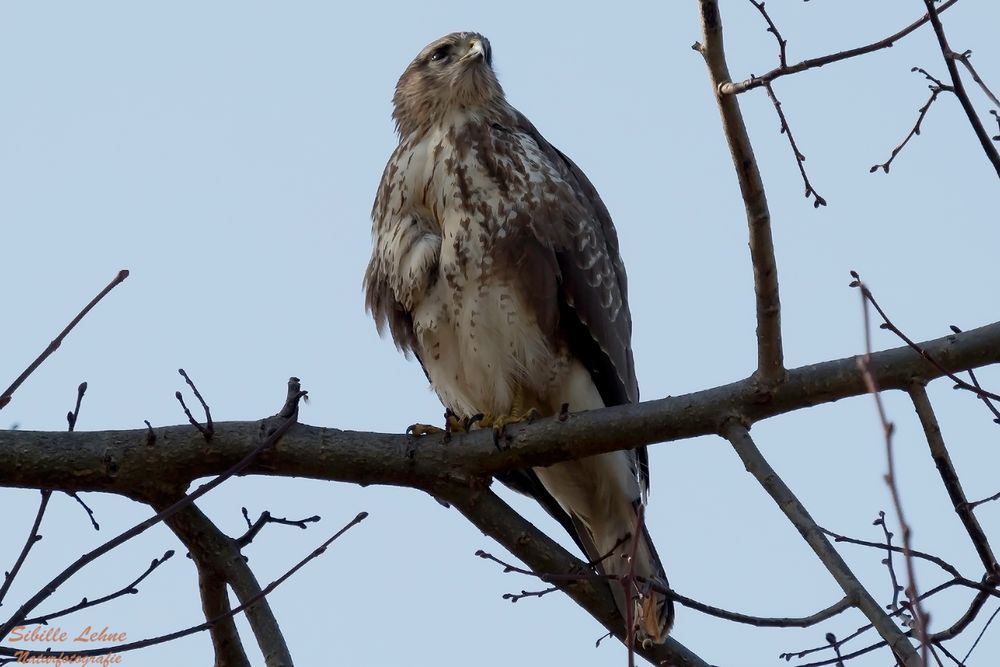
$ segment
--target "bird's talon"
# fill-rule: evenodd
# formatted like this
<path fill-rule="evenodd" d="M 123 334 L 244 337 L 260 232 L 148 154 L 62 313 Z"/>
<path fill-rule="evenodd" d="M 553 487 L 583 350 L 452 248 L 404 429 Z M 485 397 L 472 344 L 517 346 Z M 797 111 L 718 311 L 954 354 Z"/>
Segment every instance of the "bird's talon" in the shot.
<path fill-rule="evenodd" d="M 421 437 L 429 435 L 439 434 L 445 432 L 445 430 L 439 427 L 431 425 L 419 423 L 414 423 L 407 427 L 405 433 L 417 437 Z"/>

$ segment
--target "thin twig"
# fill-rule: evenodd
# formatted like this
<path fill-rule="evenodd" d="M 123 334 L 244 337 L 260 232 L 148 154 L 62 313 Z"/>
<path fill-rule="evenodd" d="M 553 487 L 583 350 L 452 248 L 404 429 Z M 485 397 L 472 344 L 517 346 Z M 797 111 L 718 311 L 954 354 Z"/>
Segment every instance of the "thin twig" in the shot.
<path fill-rule="evenodd" d="M 994 415 L 994 422 L 1000 425 L 1000 410 L 996 407 L 991 399 L 983 394 L 983 389 L 973 369 L 968 370 L 971 383 L 980 393 L 978 396 L 984 403 L 989 411 Z M 962 333 L 962 329 L 955 325 L 950 325 L 950 329 L 957 334 Z"/>
<path fill-rule="evenodd" d="M 848 286 L 860 289 L 864 299 L 873 306 L 883 320 L 880 327 L 893 333 L 941 373 L 939 376 L 948 376 L 955 384 L 957 389 L 961 389 L 972 392 L 978 397 L 985 397 L 1000 401 L 1000 395 L 975 386 L 963 380 L 940 364 L 933 355 L 922 346 L 911 339 L 891 321 L 885 312 L 878 303 L 870 289 L 861 282 L 859 275 L 856 271 L 850 271 L 851 276 L 855 279 Z M 927 377 L 922 379 L 928 380 L 933 378 Z"/>
<path fill-rule="evenodd" d="M 1000 499 L 1000 492 L 983 499 L 969 503 L 967 504 L 971 510 L 980 505 Z"/>
<path fill-rule="evenodd" d="M 901 528 L 908 582 L 905 591 L 908 599 L 922 649 L 921 664 L 926 666 L 928 662 L 928 652 L 930 647 L 928 640 L 927 617 L 923 611 L 920 603 L 911 546 L 911 530 L 905 516 L 896 475 L 893 442 L 894 424 L 889 421 L 881 396 L 877 381 L 871 367 L 872 346 L 869 307 L 869 299 L 865 296 L 869 291 L 857 274 L 852 272 L 862 295 L 864 327 L 865 353 L 857 360 L 870 393 L 873 397 L 883 432 L 887 463 L 886 483 L 890 491 L 899 524 Z"/>
<path fill-rule="evenodd" d="M 999 178 L 1000 176 L 1000 154 L 993 144 L 980 119 L 966 91 L 957 67 L 955 53 L 949 45 L 939 15 L 939 11 L 935 6 L 935 0 L 923 0 L 936 36 L 950 76 L 955 95 L 959 100 L 986 156 L 992 164 Z"/>
<path fill-rule="evenodd" d="M 84 609 L 90 608 L 129 594 L 138 594 L 137 586 L 155 570 L 175 554 L 174 550 L 168 550 L 158 559 L 153 559 L 145 571 L 130 583 L 115 592 L 93 599 L 83 598 L 79 603 L 55 612 L 40 615 L 36 617 L 25 619 L 21 625 L 30 625 L 47 624 L 57 618 L 71 614 Z"/>
<path fill-rule="evenodd" d="M 967 69 L 975 82 L 979 85 L 981 89 L 994 105 L 1000 108 L 1000 100 L 985 83 L 980 77 L 971 63 L 972 50 L 967 50 L 961 53 L 952 53 L 951 57 L 962 63 Z"/>
<path fill-rule="evenodd" d="M 778 30 L 776 25 L 771 18 L 766 10 L 764 1 L 758 2 L 754 0 L 750 0 L 751 4 L 761 13 L 768 25 L 767 31 L 773 34 L 779 45 L 779 69 L 787 69 L 787 62 L 786 51 L 787 41 L 783 38 Z"/>
<path fill-rule="evenodd" d="M 814 208 L 827 205 L 826 201 L 813 187 L 804 168 L 805 157 L 798 148 L 782 108 L 781 102 L 777 98 L 770 83 L 766 83 L 765 88 L 772 103 L 778 115 L 781 125 L 780 132 L 787 136 L 799 169 L 805 188 L 805 198 L 812 196 L 814 200 L 813 203 Z"/>
<path fill-rule="evenodd" d="M 885 543 L 887 552 L 886 557 L 882 562 L 886 565 L 889 573 L 892 587 L 892 603 L 886 607 L 895 612 L 900 612 L 899 601 L 899 594 L 904 588 L 898 584 L 898 580 L 895 572 L 892 555 L 893 551 L 892 539 L 893 533 L 889 531 L 885 521 L 885 511 L 879 511 L 879 518 L 874 521 L 873 525 L 881 526 L 885 539 Z"/>
<path fill-rule="evenodd" d="M 931 106 L 942 92 L 952 91 L 952 87 L 944 84 L 919 67 L 913 67 L 910 72 L 920 72 L 933 83 L 929 87 L 931 94 L 926 103 L 918 109 L 918 116 L 916 122 L 902 142 L 892 149 L 890 156 L 884 163 L 874 165 L 869 169 L 870 173 L 875 173 L 878 169 L 882 169 L 884 173 L 888 173 L 891 165 L 897 156 L 909 142 L 913 138 L 919 135 L 923 121 Z"/>
<path fill-rule="evenodd" d="M 0 410 L 9 403 L 13 394 L 20 386 L 52 353 L 58 349 L 65 338 L 70 332 L 89 312 L 101 300 L 113 289 L 130 275 L 128 269 L 122 269 L 116 276 L 99 294 L 87 304 L 32 363 L 26 368 L 0 396 Z"/>
<path fill-rule="evenodd" d="M 10 571 L 5 573 L 3 584 L 0 587 L 0 603 L 1 603 L 35 543 L 42 539 L 42 536 L 38 533 L 42 519 L 45 513 L 52 491 L 46 489 L 41 491 L 41 496 L 39 506 L 34 520 L 28 536 L 16 561 Z"/>
<path fill-rule="evenodd" d="M 200 427 L 192 417 L 186 406 L 184 406 L 185 412 L 191 421 L 202 431 L 205 436 L 206 440 L 210 440 L 214 432 L 214 427 L 209 407 L 194 383 L 193 382 L 183 368 L 177 370 L 185 380 L 202 406 L 206 419 L 206 424 L 204 428 Z M 182 407 L 185 404 L 181 400 Z M 179 394 L 177 399 L 180 400 Z"/>
<path fill-rule="evenodd" d="M 974 642 L 962 660 L 962 663 L 966 663 L 984 635 L 990 625 L 1000 612 L 1000 607 L 998 607 L 989 618 Z"/>
<path fill-rule="evenodd" d="M 833 538 L 835 542 L 840 542 L 890 551 L 896 553 L 902 553 L 905 551 L 900 547 L 881 543 L 862 540 L 838 534 L 820 526 L 820 530 L 825 534 Z M 958 580 L 964 578 L 958 570 L 952 565 L 939 557 L 916 550 L 911 550 L 913 557 L 922 559 L 935 564 Z"/>
<path fill-rule="evenodd" d="M 929 16 L 925 13 L 922 17 L 890 36 L 867 45 L 815 58 L 808 59 L 787 67 L 778 67 L 760 76 L 753 76 L 741 82 L 727 82 L 720 88 L 720 92 L 727 95 L 739 94 L 764 85 L 781 77 L 820 67 L 836 62 L 849 59 L 893 46 L 895 42 L 908 35 L 929 21 Z M 950 0 L 937 9 L 938 13 L 943 12 L 954 5 L 959 0 Z"/>
<path fill-rule="evenodd" d="M 66 491 L 65 493 L 76 501 L 85 511 L 93 528 L 98 531 L 100 530 L 100 525 L 96 520 L 94 512 L 78 494 L 77 492 L 71 491 Z"/>
<path fill-rule="evenodd" d="M 246 546 L 251 543 L 256 536 L 265 525 L 271 523 L 298 527 L 302 529 L 306 529 L 308 523 L 320 522 L 321 517 L 316 515 L 300 520 L 290 520 L 286 518 L 273 517 L 269 511 L 264 511 L 254 523 L 250 521 L 248 510 L 244 506 L 241 510 L 248 527 L 246 533 L 234 540 L 237 546 L 241 548 Z"/>
<path fill-rule="evenodd" d="M 78 387 L 75 405 L 73 410 L 67 413 L 68 431 L 73 432 L 77 422 L 83 398 L 88 387 L 87 382 L 82 382 Z"/>

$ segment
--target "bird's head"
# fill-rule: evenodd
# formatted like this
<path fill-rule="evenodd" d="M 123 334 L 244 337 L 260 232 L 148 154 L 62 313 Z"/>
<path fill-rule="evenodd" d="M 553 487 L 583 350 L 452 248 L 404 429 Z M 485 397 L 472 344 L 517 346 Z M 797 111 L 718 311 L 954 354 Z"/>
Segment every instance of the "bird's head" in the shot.
<path fill-rule="evenodd" d="M 472 32 L 456 32 L 445 36 L 426 46 L 404 71 L 397 84 L 393 101 L 394 105 L 393 117 L 401 136 L 431 125 L 451 112 L 463 110 L 488 116 L 491 112 L 501 110 L 505 105 L 503 91 L 492 68 L 492 54 L 489 41 L 482 35 Z"/>

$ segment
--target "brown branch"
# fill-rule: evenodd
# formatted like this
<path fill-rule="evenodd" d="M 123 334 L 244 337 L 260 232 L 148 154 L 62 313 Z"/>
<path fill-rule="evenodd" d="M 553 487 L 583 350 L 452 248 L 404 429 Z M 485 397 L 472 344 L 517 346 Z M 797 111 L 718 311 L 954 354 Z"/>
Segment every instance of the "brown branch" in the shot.
<path fill-rule="evenodd" d="M 877 525 L 881 527 L 885 538 L 886 554 L 886 558 L 882 561 L 887 567 L 889 573 L 892 590 L 892 600 L 889 608 L 894 612 L 900 612 L 899 601 L 899 593 L 903 591 L 903 587 L 899 585 L 895 570 L 892 556 L 893 552 L 892 538 L 894 535 L 889 530 L 885 520 L 885 511 L 879 511 L 879 518 L 874 521 L 873 525 Z"/>
<path fill-rule="evenodd" d="M 324 553 L 332 543 L 351 528 L 367 518 L 368 512 L 361 512 L 347 524 L 282 575 L 265 587 L 257 595 L 220 616 L 200 624 L 167 634 L 152 638 L 120 645 L 108 646 L 96 649 L 63 654 L 66 661 L 74 657 L 96 656 L 122 653 L 164 643 L 206 630 L 228 618 L 232 618 L 268 595 L 308 563 Z M 12 656 L 21 654 L 26 658 L 37 656 L 45 656 L 47 652 L 0 647 L 0 655 Z"/>
<path fill-rule="evenodd" d="M 981 78 L 971 63 L 972 50 L 967 50 L 961 53 L 952 53 L 951 57 L 957 60 L 963 64 L 969 72 L 973 79 L 980 87 L 983 92 L 995 106 L 1000 107 L 1000 100 L 985 83 Z"/>
<path fill-rule="evenodd" d="M 935 6 L 935 0 L 924 0 L 927 11 L 952 81 L 953 91 L 960 102 L 986 156 L 992 164 L 999 178 L 1000 176 L 1000 155 L 991 140 L 976 112 L 974 107 L 966 91 L 956 64 L 958 54 L 953 51 L 949 45 L 939 15 L 939 11 Z"/>
<path fill-rule="evenodd" d="M 894 424 L 889 421 L 881 396 L 880 389 L 871 367 L 872 346 L 869 307 L 870 290 L 860 281 L 858 274 L 851 272 L 861 292 L 864 325 L 865 353 L 857 360 L 867 387 L 874 400 L 883 432 L 887 463 L 886 483 L 889 488 L 902 534 L 904 561 L 907 569 L 908 583 L 905 590 L 921 647 L 921 665 L 927 665 L 930 647 L 928 639 L 927 617 L 921 607 L 917 584 L 911 544 L 911 528 L 905 516 L 895 470 L 895 462 L 893 442 Z"/>
<path fill-rule="evenodd" d="M 771 220 L 762 179 L 737 99 L 722 92 L 724 86 L 731 82 L 725 55 L 722 24 L 717 0 L 700 0 L 704 43 L 695 43 L 694 48 L 702 54 L 708 67 L 712 86 L 721 115 L 723 128 L 737 175 L 748 221 L 756 303 L 758 365 L 756 373 L 762 395 L 768 395 L 785 377 L 781 334 L 779 289 L 771 228 Z"/>
<path fill-rule="evenodd" d="M 129 270 L 123 269 L 116 276 L 97 296 L 93 298 L 49 344 L 46 348 L 12 383 L 9 387 L 0 394 L 0 410 L 9 403 L 13 394 L 20 386 L 50 355 L 58 349 L 65 338 L 70 332 L 93 308 L 99 302 L 113 289 L 127 278 L 129 274 Z"/>
<path fill-rule="evenodd" d="M 701 602 L 659 585 L 654 585 L 653 589 L 668 595 L 672 599 L 682 605 L 710 616 L 757 627 L 809 627 L 828 619 L 853 606 L 849 598 L 845 597 L 828 607 L 808 616 L 802 617 L 761 617 L 728 610 Z M 478 550 L 474 555 L 502 566 L 504 573 L 516 573 L 537 578 L 543 582 L 557 585 L 540 591 L 523 591 L 519 594 L 504 594 L 502 598 L 514 602 L 527 597 L 542 597 L 552 592 L 565 589 L 567 584 L 586 579 L 594 581 L 608 581 L 616 579 L 616 575 L 604 575 L 593 573 L 563 575 L 537 572 L 516 566 L 482 550 Z M 641 577 L 636 580 L 646 583 Z"/>
<path fill-rule="evenodd" d="M 576 580 L 565 587 L 564 592 L 624 644 L 627 640 L 625 624 L 617 608 L 610 587 L 606 581 L 578 574 L 588 572 L 587 564 L 576 558 L 518 514 L 488 488 L 453 485 L 438 489 L 435 495 L 451 503 L 458 511 L 487 535 L 494 539 L 535 572 L 568 575 L 576 575 Z M 669 636 L 664 644 L 637 645 L 634 651 L 655 665 L 666 664 L 678 667 L 708 667 L 706 662 Z"/>
<path fill-rule="evenodd" d="M 715 617 L 757 627 L 809 627 L 828 619 L 854 606 L 849 597 L 845 597 L 832 605 L 808 616 L 802 617 L 759 617 L 731 611 L 712 606 L 692 599 L 680 594 L 675 591 L 671 591 L 671 595 L 676 602 L 687 607 Z"/>
<path fill-rule="evenodd" d="M 202 432 L 205 437 L 206 441 L 210 441 L 214 432 L 214 427 L 209 407 L 194 383 L 193 382 L 183 368 L 177 370 L 192 390 L 202 407 L 206 417 L 206 424 L 203 428 L 193 417 L 182 399 L 180 392 L 176 392 L 175 396 L 180 402 L 190 422 Z"/>
<path fill-rule="evenodd" d="M 892 149 L 890 156 L 884 163 L 873 165 L 868 172 L 874 173 L 880 168 L 887 174 L 893 161 L 911 139 L 920 134 L 922 123 L 931 106 L 942 92 L 951 91 L 951 87 L 944 84 L 919 67 L 913 67 L 910 72 L 919 72 L 933 82 L 929 87 L 931 94 L 926 103 L 918 109 L 918 116 L 916 122 L 902 142 Z"/>
<path fill-rule="evenodd" d="M 213 647 L 214 665 L 221 667 L 250 667 L 250 662 L 238 631 L 229 597 L 229 591 L 225 580 L 198 564 L 197 569 L 199 593 L 202 601 L 202 612 L 206 619 L 219 619 L 208 628 Z"/>
<path fill-rule="evenodd" d="M 978 506 L 986 503 L 995 501 L 1000 499 L 1000 492 L 983 499 L 969 503 L 968 505 L 971 510 Z"/>
<path fill-rule="evenodd" d="M 33 618 L 27 618 L 20 624 L 25 626 L 47 624 L 53 620 L 85 609 L 97 606 L 126 595 L 138 594 L 138 585 L 174 555 L 174 550 L 167 550 L 162 557 L 153 559 L 145 571 L 127 585 L 113 592 L 94 599 L 83 598 L 79 603 L 55 612 L 43 614 Z"/>
<path fill-rule="evenodd" d="M 272 447 L 296 421 L 294 416 L 285 419 L 272 433 L 235 464 L 213 479 L 207 482 L 161 511 L 86 553 L 61 572 L 24 603 L 9 619 L 0 626 L 0 637 L 6 637 L 12 628 L 23 623 L 28 614 L 57 590 L 59 586 L 88 564 L 181 510 L 231 477 L 247 469 L 262 452 Z M 298 383 L 289 381 L 289 394 L 293 393 L 293 386 L 298 397 L 304 394 L 297 390 Z M 71 437 L 77 437 L 81 434 L 67 434 Z"/>
<path fill-rule="evenodd" d="M 973 643 L 964 657 L 961 662 L 963 663 L 967 662 L 972 653 L 978 645 L 987 630 L 1000 612 L 1000 607 L 998 607 L 989 618 L 974 642 Z"/>
<path fill-rule="evenodd" d="M 805 198 L 812 196 L 814 208 L 827 205 L 826 201 L 813 187 L 804 168 L 805 157 L 798 148 L 782 108 L 781 102 L 777 98 L 770 83 L 765 84 L 766 91 L 778 115 L 781 125 L 780 132 L 785 135 L 788 139 L 805 187 Z"/>
<path fill-rule="evenodd" d="M 825 534 L 833 538 L 834 542 L 841 543 L 841 542 L 861 546 L 884 550 L 888 552 L 903 554 L 903 548 L 889 544 L 869 541 L 853 538 L 839 534 L 822 527 L 819 529 Z M 959 571 L 951 564 L 939 557 L 916 550 L 911 550 L 912 556 L 935 564 L 956 579 L 964 579 Z"/>
<path fill-rule="evenodd" d="M 776 25 L 771 18 L 766 10 L 764 1 L 758 2 L 754 0 L 749 1 L 762 15 L 768 25 L 767 32 L 770 32 L 775 38 L 779 46 L 779 68 L 783 69 L 787 69 L 787 58 L 786 53 L 787 41 L 781 35 Z"/>
<path fill-rule="evenodd" d="M 241 603 L 257 598 L 256 602 L 246 607 L 246 616 L 268 667 L 290 666 L 293 661 L 283 634 L 266 598 L 259 595 L 261 588 L 254 574 L 244 559 L 237 541 L 225 534 L 195 505 L 191 504 L 165 521 L 189 550 L 197 566 L 202 587 L 209 585 L 214 587 L 230 585 Z M 231 617 L 225 625 L 216 625 L 212 627 L 213 643 L 216 648 L 216 664 L 228 664 L 225 653 L 219 654 L 220 648 L 244 652 L 238 636 L 232 637 L 235 628 Z M 219 615 L 204 606 L 207 620 Z M 225 629 L 225 635 L 216 638 L 216 629 Z M 154 506 L 159 510 L 165 503 Z M 232 633 L 227 627 L 232 624 Z"/>
<path fill-rule="evenodd" d="M 943 367 L 935 358 L 934 354 L 908 337 L 900 328 L 893 323 L 874 297 L 870 289 L 862 283 L 857 272 L 851 270 L 850 274 L 855 279 L 850 283 L 851 287 L 860 289 L 865 301 L 874 307 L 883 321 L 880 327 L 893 333 L 911 348 L 925 359 L 942 374 L 937 377 L 948 376 L 955 384 L 955 389 L 962 389 L 974 393 L 979 399 L 987 398 L 1000 401 L 1000 395 L 984 390 L 981 386 L 969 384 L 950 371 Z M 930 379 L 920 375 L 917 379 Z M 952 326 L 953 331 L 957 328 Z"/>
<path fill-rule="evenodd" d="M 1000 410 L 994 404 L 989 397 L 984 394 L 984 391 L 974 371 L 970 369 L 968 372 L 971 383 L 978 393 L 977 395 L 983 402 L 987 408 L 994 416 L 994 423 L 1000 424 Z M 950 325 L 950 329 L 955 333 L 962 333 L 961 329 L 955 325 Z"/>
<path fill-rule="evenodd" d="M 87 382 L 82 382 L 78 387 L 75 405 L 73 410 L 67 413 L 68 431 L 74 431 L 78 418 L 83 398 L 88 387 Z"/>
<path fill-rule="evenodd" d="M 990 545 L 987 537 L 969 504 L 946 446 L 930 400 L 923 385 L 915 382 L 909 390 L 909 394 L 924 431 L 930 450 L 931 455 L 954 508 L 967 532 L 990 580 L 1000 583 L 1000 567 Z"/>
<path fill-rule="evenodd" d="M 241 548 L 249 545 L 266 524 L 275 524 L 293 526 L 303 529 L 307 529 L 307 524 L 317 522 L 321 520 L 320 516 L 316 515 L 300 520 L 290 520 L 286 518 L 273 517 L 269 511 L 264 511 L 254 523 L 250 521 L 248 510 L 244 506 L 241 510 L 248 527 L 247 532 L 233 541 Z"/>
<path fill-rule="evenodd" d="M 265 452 L 246 472 L 368 484 L 400 485 L 429 490 L 474 476 L 489 476 L 510 469 L 545 465 L 611 451 L 718 433 L 720 422 L 737 411 L 751 422 L 867 393 L 855 356 L 793 369 L 769 401 L 760 402 L 754 377 L 711 389 L 639 403 L 570 414 L 563 422 L 554 417 L 506 427 L 502 448 L 494 447 L 492 429 L 452 434 L 448 444 L 442 436 L 424 436 L 415 448 L 413 436 L 348 431 L 297 424 L 283 438 L 281 447 Z M 147 446 L 147 429 L 80 433 L 0 431 L 0 486 L 113 492 L 131 497 L 175 492 L 178 484 L 219 473 L 251 452 L 258 438 L 259 422 L 217 423 L 213 447 L 206 450 L 202 436 L 187 425 L 156 428 L 158 447 Z M 999 323 L 918 344 L 929 356 L 950 373 L 1000 362 L 1000 327 Z M 907 346 L 872 354 L 872 368 L 882 389 L 907 389 L 914 378 L 935 379 L 943 372 Z M 157 470 L 155 480 L 146 471 Z"/>
<path fill-rule="evenodd" d="M 734 419 L 724 423 L 721 434 L 729 441 L 749 472 L 753 475 L 803 537 L 853 604 L 866 616 L 889 646 L 899 661 L 906 667 L 918 667 L 922 662 L 910 643 L 858 580 L 844 560 L 826 538 L 823 533 L 804 507 L 762 455 L 750 436 L 745 426 Z"/>
<path fill-rule="evenodd" d="M 19 555 L 10 571 L 5 573 L 3 583 L 0 587 L 0 604 L 2 602 L 32 548 L 42 537 L 39 533 L 40 525 L 50 499 L 52 491 L 44 488 L 41 492 L 40 503 L 34 520 L 26 540 Z"/>
<path fill-rule="evenodd" d="M 892 47 L 896 42 L 905 37 L 929 21 L 929 15 L 924 14 L 921 18 L 893 34 L 885 38 L 864 46 L 802 61 L 796 64 L 785 67 L 780 66 L 760 76 L 753 76 L 739 83 L 726 83 L 720 90 L 723 94 L 730 95 L 739 94 L 764 85 L 781 77 L 820 67 L 836 62 L 853 58 L 883 49 Z M 937 10 L 940 14 L 954 5 L 959 0 L 950 0 L 941 5 Z"/>

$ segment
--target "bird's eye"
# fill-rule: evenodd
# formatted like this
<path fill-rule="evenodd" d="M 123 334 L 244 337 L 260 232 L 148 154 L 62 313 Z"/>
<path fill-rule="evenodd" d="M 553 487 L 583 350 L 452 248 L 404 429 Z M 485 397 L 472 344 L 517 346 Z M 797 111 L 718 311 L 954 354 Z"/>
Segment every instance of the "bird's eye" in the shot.
<path fill-rule="evenodd" d="M 432 52 L 429 58 L 430 61 L 438 61 L 442 60 L 446 58 L 450 55 L 451 49 L 451 45 L 442 45 L 436 49 Z"/>

